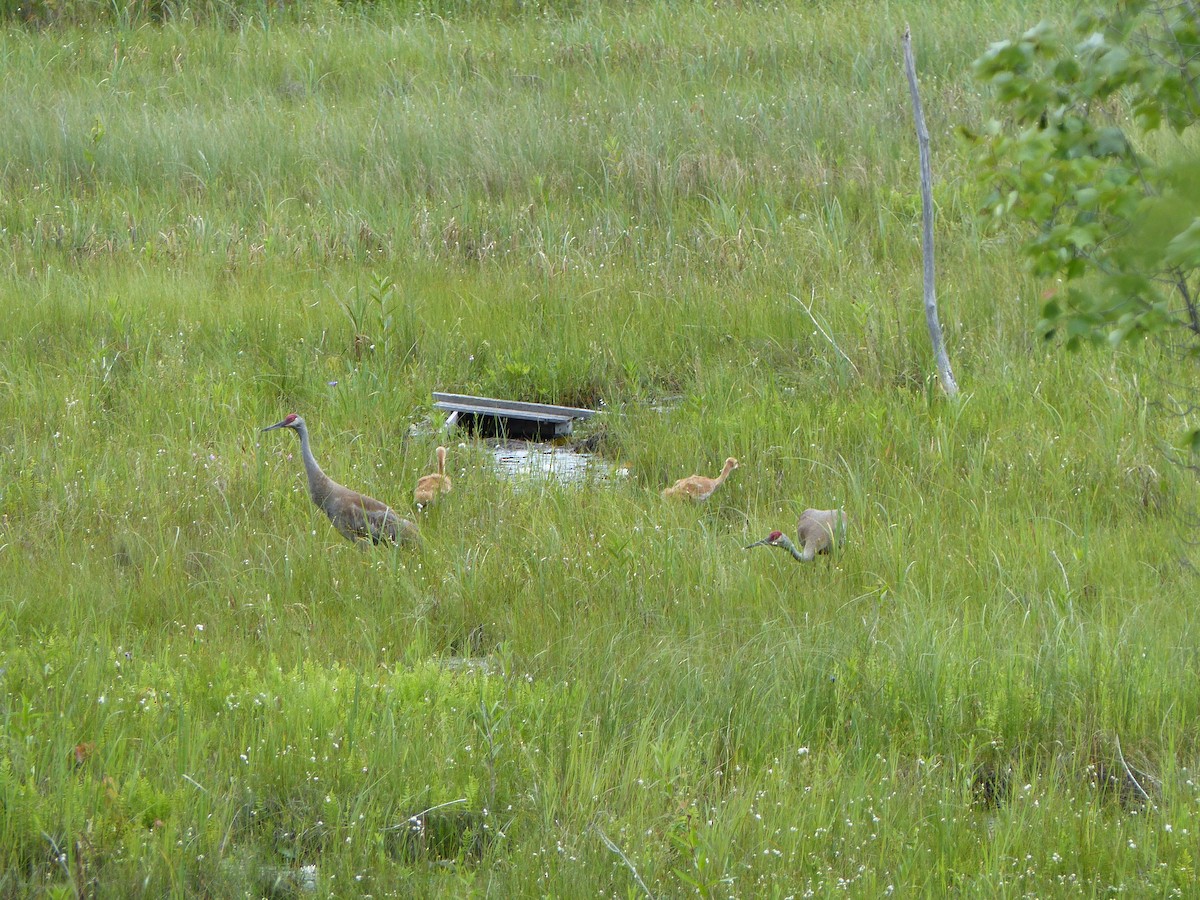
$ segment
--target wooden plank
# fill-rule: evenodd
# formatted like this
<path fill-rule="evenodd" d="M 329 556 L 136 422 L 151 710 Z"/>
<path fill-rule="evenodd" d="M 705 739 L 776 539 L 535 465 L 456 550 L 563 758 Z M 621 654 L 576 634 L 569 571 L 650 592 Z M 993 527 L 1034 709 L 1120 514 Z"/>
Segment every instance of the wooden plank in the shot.
<path fill-rule="evenodd" d="M 553 422 L 561 422 L 576 418 L 588 418 L 596 414 L 594 410 L 572 407 L 439 392 L 433 392 L 434 404 L 436 408 L 449 411 L 457 410 L 483 415 L 520 418 L 531 418 Z"/>
<path fill-rule="evenodd" d="M 454 411 L 450 417 L 458 416 L 455 425 L 486 435 L 493 435 L 534 440 L 539 440 L 548 434 L 556 437 L 571 434 L 574 420 L 569 418 L 554 422 L 543 418 L 497 415 L 494 410 L 484 414 Z"/>
<path fill-rule="evenodd" d="M 435 408 L 445 411 L 466 414 L 537 421 L 560 424 L 570 421 L 575 417 L 567 415 L 553 415 L 522 410 L 462 403 L 452 403 L 439 402 L 434 404 Z"/>
<path fill-rule="evenodd" d="M 485 433 L 540 439 L 547 433 L 557 437 L 572 433 L 574 419 L 592 417 L 596 411 L 588 409 L 440 392 L 433 392 L 434 408 L 449 412 L 447 427 L 457 424 Z"/>

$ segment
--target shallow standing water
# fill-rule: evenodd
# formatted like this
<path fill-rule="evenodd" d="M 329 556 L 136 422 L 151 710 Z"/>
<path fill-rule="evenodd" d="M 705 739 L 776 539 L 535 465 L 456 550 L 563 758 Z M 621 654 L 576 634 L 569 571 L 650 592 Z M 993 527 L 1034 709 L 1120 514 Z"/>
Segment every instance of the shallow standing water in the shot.
<path fill-rule="evenodd" d="M 517 480 L 553 479 L 565 484 L 583 483 L 589 479 L 605 480 L 616 477 L 627 477 L 628 468 L 615 465 L 596 454 L 574 450 L 570 447 L 551 444 L 510 440 L 496 443 L 491 447 L 497 470 L 502 476 Z"/>

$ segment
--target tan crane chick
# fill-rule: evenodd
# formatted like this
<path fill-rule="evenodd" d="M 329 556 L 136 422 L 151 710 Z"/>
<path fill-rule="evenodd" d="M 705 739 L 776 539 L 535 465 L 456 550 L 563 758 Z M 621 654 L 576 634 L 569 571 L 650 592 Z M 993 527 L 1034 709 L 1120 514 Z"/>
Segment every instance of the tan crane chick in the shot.
<path fill-rule="evenodd" d="M 386 504 L 336 483 L 323 472 L 312 454 L 307 427 L 303 419 L 292 412 L 284 420 L 261 430 L 265 432 L 281 428 L 289 428 L 298 434 L 311 499 L 328 517 L 336 529 L 345 537 L 354 542 L 369 540 L 374 543 L 415 541 L 419 538 L 416 526 L 411 522 L 400 517 Z"/>
<path fill-rule="evenodd" d="M 420 508 L 427 506 L 439 498 L 441 494 L 448 493 L 452 490 L 451 478 L 445 474 L 445 464 L 447 449 L 443 446 L 438 446 L 436 450 L 437 464 L 437 472 L 423 476 L 418 480 L 414 493 L 414 502 Z"/>
<path fill-rule="evenodd" d="M 746 547 L 747 550 L 760 545 L 773 546 L 786 550 L 798 561 L 812 561 L 817 554 L 827 553 L 835 546 L 839 546 L 844 543 L 847 524 L 847 519 L 844 511 L 840 509 L 823 510 L 807 509 L 799 517 L 797 531 L 799 542 L 803 548 L 802 552 L 780 531 L 774 531 L 767 537 Z"/>
<path fill-rule="evenodd" d="M 728 477 L 731 472 L 739 466 L 738 459 L 729 456 L 726 460 L 721 473 L 718 477 L 712 478 L 695 474 L 678 480 L 672 485 L 661 492 L 662 497 L 670 499 L 689 499 L 695 502 L 707 500 L 713 493 Z"/>

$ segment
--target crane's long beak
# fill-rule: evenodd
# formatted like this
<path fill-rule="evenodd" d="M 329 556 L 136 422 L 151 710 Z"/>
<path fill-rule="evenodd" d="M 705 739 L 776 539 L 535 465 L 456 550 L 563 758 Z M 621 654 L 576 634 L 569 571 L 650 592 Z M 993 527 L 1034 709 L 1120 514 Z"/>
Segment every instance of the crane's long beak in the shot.
<path fill-rule="evenodd" d="M 286 424 L 287 420 L 285 419 L 271 426 L 266 427 L 260 430 L 263 432 L 266 432 L 272 430 L 282 427 Z"/>
<path fill-rule="evenodd" d="M 770 542 L 765 538 L 744 547 L 744 551 L 762 545 L 766 545 Z"/>

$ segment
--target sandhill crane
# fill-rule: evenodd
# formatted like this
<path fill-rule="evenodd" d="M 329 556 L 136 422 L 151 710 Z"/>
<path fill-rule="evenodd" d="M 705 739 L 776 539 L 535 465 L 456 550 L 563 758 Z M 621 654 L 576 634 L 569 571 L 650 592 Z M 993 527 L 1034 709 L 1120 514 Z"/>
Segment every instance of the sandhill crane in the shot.
<path fill-rule="evenodd" d="M 299 436 L 303 461 L 306 471 L 310 496 L 314 503 L 325 512 L 336 529 L 349 540 L 357 542 L 369 539 L 374 543 L 412 541 L 418 539 L 418 531 L 413 523 L 400 517 L 386 504 L 336 483 L 323 472 L 312 454 L 307 427 L 303 419 L 293 412 L 276 424 L 262 429 L 263 432 L 284 428 L 293 429 Z"/>
<path fill-rule="evenodd" d="M 739 466 L 738 459 L 729 456 L 726 460 L 720 476 L 714 478 L 698 475 L 694 475 L 677 480 L 673 485 L 663 490 L 660 494 L 665 498 L 689 499 L 697 502 L 707 500 L 712 494 L 727 478 L 731 472 Z"/>
<path fill-rule="evenodd" d="M 414 493 L 414 501 L 420 508 L 430 504 L 444 493 L 449 493 L 452 489 L 451 478 L 445 474 L 446 447 L 439 445 L 436 449 L 437 465 L 437 473 L 423 476 L 418 480 Z"/>
<path fill-rule="evenodd" d="M 773 531 L 768 537 L 747 546 L 746 550 L 762 545 L 779 547 L 786 550 L 798 561 L 812 561 L 817 554 L 830 552 L 831 547 L 844 543 L 847 521 L 845 513 L 842 509 L 823 510 L 807 509 L 799 517 L 797 531 L 799 542 L 804 548 L 802 552 L 780 531 Z"/>

